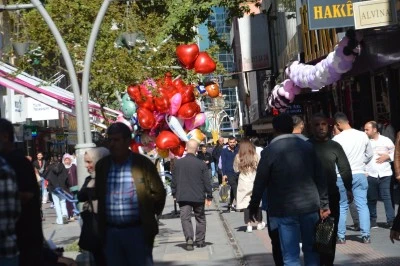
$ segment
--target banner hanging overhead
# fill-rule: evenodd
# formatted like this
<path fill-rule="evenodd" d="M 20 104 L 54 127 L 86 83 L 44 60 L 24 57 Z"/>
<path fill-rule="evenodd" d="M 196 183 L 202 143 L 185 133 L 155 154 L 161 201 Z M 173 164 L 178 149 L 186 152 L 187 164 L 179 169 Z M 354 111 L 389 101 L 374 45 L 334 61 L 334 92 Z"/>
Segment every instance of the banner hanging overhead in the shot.
<path fill-rule="evenodd" d="M 344 0 L 308 0 L 308 11 L 309 29 L 312 30 L 321 29 L 338 28 L 354 26 L 353 9 L 353 3 L 359 0 L 348 1 Z"/>

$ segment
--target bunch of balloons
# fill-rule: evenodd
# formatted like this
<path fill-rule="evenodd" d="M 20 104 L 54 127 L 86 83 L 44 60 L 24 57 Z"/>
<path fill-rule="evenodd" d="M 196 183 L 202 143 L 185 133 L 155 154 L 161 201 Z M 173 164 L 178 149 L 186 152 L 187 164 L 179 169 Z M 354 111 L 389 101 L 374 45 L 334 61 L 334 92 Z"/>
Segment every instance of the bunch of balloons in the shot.
<path fill-rule="evenodd" d="M 196 93 L 196 86 L 192 84 L 186 84 L 179 76 L 173 80 L 171 73 L 167 72 L 162 79 L 156 81 L 152 79 L 148 79 L 141 84 L 129 85 L 121 101 L 121 110 L 123 115 L 119 116 L 116 122 L 122 122 L 128 125 L 132 131 L 134 136 L 132 140 L 131 147 L 133 151 L 140 152 L 143 150 L 146 152 L 156 149 L 158 156 L 164 157 L 182 156 L 185 149 L 185 142 L 190 139 L 194 139 L 201 143 L 205 138 L 205 136 L 200 128 L 207 131 L 208 123 L 206 115 L 201 109 L 201 105 L 199 99 L 195 97 L 201 93 Z M 218 84 L 214 83 L 207 84 L 202 95 L 207 95 L 211 97 L 216 97 L 220 94 Z"/>
<path fill-rule="evenodd" d="M 354 30 L 348 30 L 345 37 L 336 45 L 333 52 L 329 53 L 326 58 L 315 65 L 308 65 L 294 61 L 291 65 L 286 68 L 285 73 L 288 79 L 275 86 L 268 100 L 269 106 L 277 109 L 282 112 L 284 112 L 289 104 L 293 102 L 296 95 L 300 93 L 302 88 L 310 88 L 314 91 L 317 91 L 323 87 L 340 80 L 342 74 L 347 72 L 350 70 L 355 59 L 360 52 L 359 42 L 361 41 L 361 36 L 358 36 Z"/>
<path fill-rule="evenodd" d="M 205 85 L 186 84 L 179 76 L 173 79 L 172 74 L 167 72 L 162 79 L 156 80 L 149 78 L 140 84 L 128 85 L 126 92 L 120 100 L 122 113 L 116 121 L 124 123 L 129 126 L 132 132 L 133 138 L 131 142 L 131 149 L 136 152 L 145 153 L 156 152 L 155 156 L 166 157 L 182 156 L 185 150 L 185 142 L 192 138 L 201 143 L 206 137 L 201 130 L 207 130 L 209 123 L 200 102 L 199 97 L 206 96 L 213 98 L 221 96 L 218 84 L 214 82 L 210 82 Z M 195 73 L 204 74 L 212 73 L 216 69 L 216 64 L 206 52 L 200 52 L 199 47 L 195 44 L 181 44 L 176 49 L 176 54 L 179 61 L 185 69 L 194 69 Z"/>

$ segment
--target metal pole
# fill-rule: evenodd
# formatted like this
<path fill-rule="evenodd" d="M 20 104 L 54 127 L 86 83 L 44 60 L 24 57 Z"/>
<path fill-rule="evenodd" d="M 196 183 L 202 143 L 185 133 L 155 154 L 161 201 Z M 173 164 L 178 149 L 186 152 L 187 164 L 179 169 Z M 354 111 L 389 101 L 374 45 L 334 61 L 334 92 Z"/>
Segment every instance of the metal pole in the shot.
<path fill-rule="evenodd" d="M 67 71 L 68 69 L 69 76 L 73 91 L 75 100 L 75 110 L 77 121 L 77 137 L 78 145 L 84 143 L 83 125 L 82 114 L 82 108 L 79 87 L 79 85 L 76 74 L 69 52 L 63 39 L 59 31 L 48 13 L 39 0 L 31 0 L 31 2 L 37 9 L 42 16 L 45 21 L 48 25 L 51 31 L 54 36 L 59 47 L 66 65 Z"/>
<path fill-rule="evenodd" d="M 91 141 L 91 135 L 90 138 L 90 142 L 86 144 L 84 137 L 84 129 L 85 131 L 83 120 L 82 104 L 78 81 L 74 66 L 70 56 L 69 52 L 63 39 L 59 31 L 48 13 L 42 4 L 39 0 L 31 0 L 31 2 L 37 9 L 49 27 L 56 40 L 61 52 L 66 65 L 74 95 L 75 103 L 75 111 L 77 122 L 77 143 L 75 147 L 76 151 L 77 160 L 77 164 L 78 186 L 82 185 L 86 176 L 88 175 L 87 171 L 84 166 L 84 154 L 87 148 L 91 148 L 95 146 Z M 86 109 L 85 115 L 87 115 L 84 121 L 89 121 L 88 107 Z M 91 134 L 89 125 L 86 130 L 89 130 L 89 134 Z"/>
<path fill-rule="evenodd" d="M 16 11 L 14 10 L 29 9 L 34 8 L 36 7 L 32 4 L 17 4 L 13 5 L 0 5 L 0 11 L 5 10 Z"/>
<path fill-rule="evenodd" d="M 89 116 L 88 97 L 88 91 L 90 75 L 90 70 L 95 43 L 102 21 L 110 4 L 111 0 L 105 0 L 102 5 L 98 13 L 91 32 L 87 47 L 86 52 L 84 63 L 84 67 L 82 77 L 82 98 L 83 118 L 83 122 L 85 133 L 85 138 L 87 144 L 92 143 L 92 138 L 90 128 Z"/>

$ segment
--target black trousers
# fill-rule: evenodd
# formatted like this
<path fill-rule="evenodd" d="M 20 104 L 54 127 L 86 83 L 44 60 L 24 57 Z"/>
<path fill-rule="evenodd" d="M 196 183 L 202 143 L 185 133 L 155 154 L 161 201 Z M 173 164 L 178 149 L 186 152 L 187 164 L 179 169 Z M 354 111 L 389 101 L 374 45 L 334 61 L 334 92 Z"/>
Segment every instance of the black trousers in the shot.
<path fill-rule="evenodd" d="M 251 222 L 250 219 L 249 211 L 246 207 L 246 209 L 244 209 L 244 223 L 247 224 L 250 222 Z M 262 216 L 262 212 L 261 208 L 259 208 L 257 216 L 257 222 L 261 223 L 263 218 Z"/>
<path fill-rule="evenodd" d="M 204 243 L 205 239 L 206 228 L 205 205 L 204 201 L 200 203 L 198 202 L 179 202 L 181 222 L 185 239 L 187 242 L 189 239 L 194 240 L 194 232 L 192 223 L 191 218 L 191 214 L 193 210 L 196 222 L 196 236 L 195 241 L 198 243 Z"/>
<path fill-rule="evenodd" d="M 230 197 L 230 201 L 229 206 L 231 206 L 234 200 L 235 199 L 236 199 L 237 192 L 238 180 L 238 175 L 234 174 L 235 175 L 228 175 L 228 182 L 231 187 Z"/>
<path fill-rule="evenodd" d="M 340 207 L 339 203 L 340 199 L 340 195 L 339 194 L 335 194 L 333 195 L 329 195 L 329 205 L 331 213 L 330 216 L 334 218 L 334 225 L 333 240 L 331 244 L 332 244 L 333 252 L 332 254 L 320 254 L 320 265 L 323 266 L 333 266 L 334 261 L 335 257 L 336 245 L 336 238 L 338 229 L 338 225 L 340 213 Z"/>

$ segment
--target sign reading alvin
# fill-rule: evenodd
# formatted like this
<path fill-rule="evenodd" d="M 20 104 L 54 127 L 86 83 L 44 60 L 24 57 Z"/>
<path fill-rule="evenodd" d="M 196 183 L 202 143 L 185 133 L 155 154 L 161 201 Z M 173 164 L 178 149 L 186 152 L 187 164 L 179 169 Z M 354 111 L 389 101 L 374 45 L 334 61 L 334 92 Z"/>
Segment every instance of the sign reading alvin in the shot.
<path fill-rule="evenodd" d="M 359 0 L 348 1 L 344 0 L 307 0 L 308 6 L 308 13 L 309 29 L 312 30 L 320 29 L 337 28 L 345 27 L 354 26 L 353 7 L 353 3 Z"/>
<path fill-rule="evenodd" d="M 371 1 L 365 1 L 353 4 L 354 11 L 355 29 L 361 29 L 379 27 L 397 24 L 397 18 L 396 11 L 393 0 L 375 0 Z"/>

